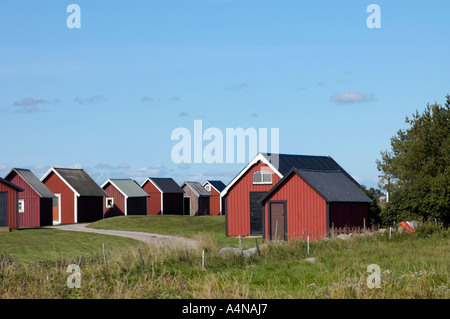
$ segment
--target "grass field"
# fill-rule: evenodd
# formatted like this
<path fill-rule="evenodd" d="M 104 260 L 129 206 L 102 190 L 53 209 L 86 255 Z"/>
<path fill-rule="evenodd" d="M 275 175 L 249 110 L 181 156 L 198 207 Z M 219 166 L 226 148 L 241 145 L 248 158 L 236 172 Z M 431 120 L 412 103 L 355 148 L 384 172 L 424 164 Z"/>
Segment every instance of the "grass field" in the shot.
<path fill-rule="evenodd" d="M 30 263 L 41 262 L 47 260 L 52 261 L 60 259 L 65 259 L 78 258 L 82 255 L 89 255 L 102 252 L 104 242 L 108 250 L 126 250 L 130 248 L 137 247 L 141 245 L 138 241 L 132 239 L 88 233 L 71 232 L 51 229 L 39 228 L 33 229 L 27 229 L 17 230 L 10 232 L 4 232 L 0 233 L 0 255 L 7 254 L 21 263 Z"/>
<path fill-rule="evenodd" d="M 115 249 L 109 249 L 107 254 L 108 268 L 103 263 L 103 257 L 98 248 L 104 239 L 83 237 L 84 233 L 77 239 L 80 245 L 92 245 L 93 255 L 84 255 L 80 268 L 82 275 L 81 287 L 71 289 L 65 284 L 69 275 L 65 270 L 70 263 L 78 263 L 77 257 L 82 250 L 75 251 L 71 244 L 66 247 L 68 259 L 60 259 L 56 262 L 24 262 L 29 256 L 29 261 L 35 259 L 30 251 L 21 252 L 18 247 L 8 248 L 4 241 L 29 240 L 38 241 L 39 230 L 24 230 L 0 235 L 0 249 L 5 272 L 0 279 L 0 297 L 6 298 L 265 298 L 450 298 L 448 269 L 450 258 L 448 230 L 442 229 L 429 233 L 393 234 L 392 239 L 386 234 L 355 237 L 349 240 L 318 241 L 310 244 L 310 254 L 306 250 L 306 242 L 299 240 L 283 243 L 266 245 L 261 248 L 261 256 L 254 255 L 249 258 L 231 255 L 224 257 L 218 255 L 219 247 L 239 244 L 236 238 L 221 238 L 218 233 L 225 227 L 220 218 L 205 216 L 200 218 L 184 219 L 171 216 L 158 216 L 161 218 L 111 218 L 94 223 L 93 227 L 146 231 L 180 235 L 201 240 L 201 250 L 189 250 L 187 261 L 184 250 L 145 247 L 130 241 L 120 239 Z M 381 270 L 381 287 L 369 289 L 367 285 L 368 274 L 367 267 L 371 264 L 377 264 Z M 60 256 L 57 249 L 47 243 L 42 248 L 38 242 L 33 244 L 35 249 L 54 249 L 45 256 Z M 202 267 L 202 248 L 205 252 L 205 268 Z M 307 257 L 317 258 L 315 263 L 306 262 Z M 15 239 L 4 239 L 13 234 Z M 66 236 L 75 236 L 69 231 Z M 246 242 L 249 247 L 253 239 Z"/>

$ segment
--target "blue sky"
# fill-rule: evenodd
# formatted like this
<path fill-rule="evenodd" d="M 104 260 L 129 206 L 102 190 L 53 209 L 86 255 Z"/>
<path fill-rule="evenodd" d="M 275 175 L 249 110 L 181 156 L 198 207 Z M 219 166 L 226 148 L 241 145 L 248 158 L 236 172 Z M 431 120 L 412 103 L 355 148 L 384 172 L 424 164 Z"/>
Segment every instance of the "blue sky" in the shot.
<path fill-rule="evenodd" d="M 243 168 L 245 164 L 197 164 L 179 165 L 171 160 L 171 151 L 176 142 L 171 140 L 171 132 L 180 126 L 193 131 L 194 120 L 202 120 L 203 128 L 216 127 L 225 132 L 225 128 L 279 128 L 281 153 L 331 156 L 361 183 L 368 186 L 377 186 L 378 176 L 375 160 L 381 157 L 379 152 L 390 148 L 390 138 L 401 128 L 405 127 L 404 119 L 418 109 L 420 113 L 428 103 L 444 103 L 445 95 L 450 93 L 450 19 L 450 1 L 374 1 L 201 0 L 109 1 L 91 0 L 17 1 L 1 0 L 0 9 L 0 176 L 4 176 L 13 167 L 28 167 L 40 178 L 50 166 L 84 168 L 101 185 L 107 178 L 130 177 L 140 182 L 147 176 L 170 176 L 180 183 L 185 180 L 222 179 L 226 184 Z M 68 29 L 66 7 L 73 2 L 81 7 L 81 29 Z M 381 29 L 368 29 L 366 7 L 373 2 L 381 7 Z"/>

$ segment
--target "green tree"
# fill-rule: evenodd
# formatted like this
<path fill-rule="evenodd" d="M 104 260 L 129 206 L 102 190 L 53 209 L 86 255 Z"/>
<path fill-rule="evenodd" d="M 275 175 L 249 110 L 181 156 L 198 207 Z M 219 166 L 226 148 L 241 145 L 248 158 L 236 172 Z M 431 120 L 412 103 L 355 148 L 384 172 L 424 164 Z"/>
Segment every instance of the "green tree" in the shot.
<path fill-rule="evenodd" d="M 382 223 L 381 216 L 381 209 L 379 205 L 379 196 L 376 195 L 382 191 L 376 190 L 372 187 L 368 190 L 366 186 L 362 185 L 361 184 L 360 188 L 366 195 L 374 201 L 369 205 L 369 213 L 368 215 L 369 221 L 368 221 L 370 226 L 374 226 L 379 225 Z"/>
<path fill-rule="evenodd" d="M 422 115 L 416 110 L 411 119 L 407 117 L 405 122 L 410 126 L 406 129 L 400 129 L 395 136 L 391 138 L 391 150 L 381 152 L 381 159 L 376 161 L 378 169 L 381 173 L 380 186 L 390 192 L 390 199 L 381 215 L 384 223 L 390 223 L 408 218 L 423 219 L 436 218 L 448 225 L 450 221 L 450 95 L 447 94 L 445 106 L 441 106 L 436 103 L 432 105 L 428 104 Z"/>

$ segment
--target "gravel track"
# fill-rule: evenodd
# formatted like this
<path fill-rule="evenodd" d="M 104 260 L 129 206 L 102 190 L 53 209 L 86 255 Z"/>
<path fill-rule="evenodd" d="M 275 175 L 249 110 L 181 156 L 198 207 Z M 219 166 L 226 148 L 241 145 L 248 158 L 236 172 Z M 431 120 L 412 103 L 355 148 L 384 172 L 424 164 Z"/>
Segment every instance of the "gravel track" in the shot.
<path fill-rule="evenodd" d="M 153 246 L 163 246 L 182 247 L 186 246 L 189 248 L 198 248 L 198 242 L 194 240 L 177 236 L 172 236 L 153 233 L 142 232 L 114 230 L 94 229 L 85 227 L 90 224 L 81 224 L 62 225 L 54 226 L 50 226 L 46 228 L 69 231 L 87 232 L 94 233 L 131 238 L 136 240 L 141 241 Z"/>

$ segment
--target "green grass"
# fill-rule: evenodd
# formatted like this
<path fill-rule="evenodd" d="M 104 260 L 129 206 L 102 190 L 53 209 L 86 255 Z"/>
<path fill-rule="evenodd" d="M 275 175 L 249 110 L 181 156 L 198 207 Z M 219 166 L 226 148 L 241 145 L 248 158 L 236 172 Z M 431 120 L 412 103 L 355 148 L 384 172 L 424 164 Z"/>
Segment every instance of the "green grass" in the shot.
<path fill-rule="evenodd" d="M 27 229 L 17 230 L 10 232 L 4 232 L 0 233 L 0 254 L 7 254 L 22 263 L 30 263 L 51 260 L 77 258 L 81 255 L 85 256 L 96 253 L 102 253 L 102 247 L 104 242 L 107 250 L 124 250 L 138 247 L 141 243 L 132 239 L 97 234 L 39 228 Z"/>
<path fill-rule="evenodd" d="M 5 237 L 9 245 L 18 240 L 16 248 L 10 247 L 13 251 L 29 241 L 33 241 L 30 251 L 23 252 L 24 259 L 41 254 L 48 256 L 63 256 L 67 248 L 67 258 L 53 263 L 17 263 L 14 256 L 2 255 L 0 259 L 6 261 L 4 275 L 0 280 L 0 297 L 5 298 L 282 298 L 433 298 L 450 299 L 448 268 L 450 264 L 449 229 L 442 229 L 430 233 L 421 231 L 411 234 L 378 235 L 353 237 L 349 240 L 318 241 L 310 243 L 310 255 L 306 250 L 306 242 L 299 240 L 262 246 L 260 257 L 254 255 L 246 260 L 241 255 L 222 257 L 218 255 L 219 243 L 228 244 L 227 240 L 217 239 L 224 226 L 223 217 L 204 216 L 197 218 L 174 216 L 112 218 L 97 222 L 93 226 L 155 232 L 201 239 L 199 250 L 190 249 L 186 261 L 184 250 L 166 247 L 160 248 L 141 246 L 142 259 L 133 243 L 128 246 L 119 238 L 117 249 L 108 249 L 108 270 L 104 266 L 101 251 L 101 243 L 107 238 L 81 236 L 93 234 L 79 233 L 80 237 L 70 232 L 47 230 L 24 230 L 0 235 L 0 246 L 4 248 Z M 83 259 L 81 267 L 82 276 L 81 289 L 69 289 L 66 285 L 68 264 L 76 263 L 81 251 L 90 249 L 95 253 Z M 369 264 L 378 264 L 381 269 L 381 288 L 368 289 L 367 284 L 368 273 L 366 269 Z M 76 245 L 87 245 L 85 249 L 76 250 L 69 244 L 55 248 L 41 240 L 72 235 Z M 202 268 L 201 264 L 203 248 L 205 252 L 206 267 Z M 306 262 L 307 257 L 316 257 L 316 263 Z M 238 241 L 234 238 L 229 240 L 236 245 Z M 31 254 L 32 249 L 40 250 Z M 46 231 L 55 232 L 51 236 Z M 254 239 L 246 244 L 254 243 Z"/>
<path fill-rule="evenodd" d="M 152 216 L 120 216 L 111 218 L 107 218 L 88 225 L 87 227 L 97 229 L 108 229 L 147 232 L 169 235 L 175 235 L 190 238 L 195 238 L 204 234 L 210 235 L 217 246 L 222 247 L 226 246 L 231 247 L 239 247 L 239 239 L 225 236 L 225 216 L 187 216 L 165 215 L 154 215 Z M 243 247 L 248 248 L 254 246 L 256 240 L 249 238 L 243 238 Z"/>

